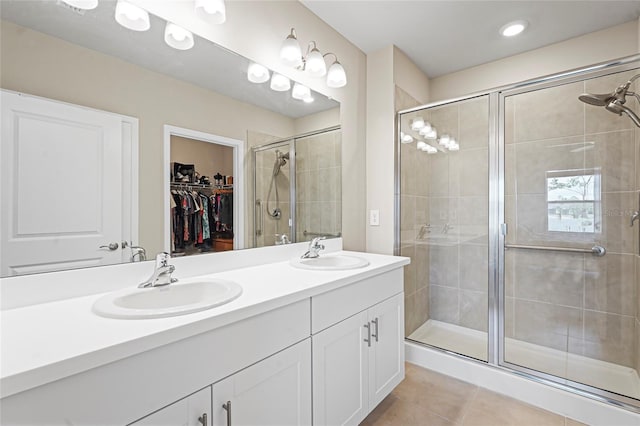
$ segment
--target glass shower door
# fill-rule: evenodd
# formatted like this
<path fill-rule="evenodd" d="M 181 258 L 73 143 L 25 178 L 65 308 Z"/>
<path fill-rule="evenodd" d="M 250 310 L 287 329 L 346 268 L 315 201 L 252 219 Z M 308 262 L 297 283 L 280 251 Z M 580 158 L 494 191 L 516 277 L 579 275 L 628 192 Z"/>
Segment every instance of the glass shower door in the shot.
<path fill-rule="evenodd" d="M 504 212 L 507 233 L 504 237 L 504 269 L 503 364 L 555 380 L 563 379 L 575 386 L 587 385 L 635 399 L 640 398 L 640 378 L 638 276 L 638 231 L 630 226 L 630 215 L 639 208 L 638 192 L 640 188 L 638 130 L 627 117 L 620 117 L 602 108 L 580 102 L 577 98 L 584 93 L 609 93 L 638 72 L 633 70 L 534 90 L 517 89 L 504 95 Z"/>
<path fill-rule="evenodd" d="M 257 148 L 253 150 L 254 158 L 254 216 L 253 225 L 254 247 L 272 246 L 287 241 L 292 241 L 292 229 L 293 217 L 291 197 L 292 188 L 291 179 L 294 161 L 291 161 L 291 153 L 293 149 L 293 140 Z"/>

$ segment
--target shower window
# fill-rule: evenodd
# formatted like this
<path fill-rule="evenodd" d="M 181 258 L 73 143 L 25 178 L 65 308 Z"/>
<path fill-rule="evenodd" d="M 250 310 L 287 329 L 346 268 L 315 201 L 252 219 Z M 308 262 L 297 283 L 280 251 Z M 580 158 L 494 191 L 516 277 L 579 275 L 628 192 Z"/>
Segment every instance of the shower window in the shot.
<path fill-rule="evenodd" d="M 594 233 L 600 231 L 599 217 L 600 197 L 600 174 L 593 170 L 569 170 L 567 171 L 550 171 L 546 173 L 547 199 L 547 230 L 553 232 L 565 232 Z"/>

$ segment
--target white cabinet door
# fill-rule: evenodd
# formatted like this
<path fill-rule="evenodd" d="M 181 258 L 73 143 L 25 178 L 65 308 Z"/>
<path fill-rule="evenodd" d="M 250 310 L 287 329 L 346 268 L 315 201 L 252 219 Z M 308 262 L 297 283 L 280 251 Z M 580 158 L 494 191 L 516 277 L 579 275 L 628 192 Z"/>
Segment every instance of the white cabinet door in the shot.
<path fill-rule="evenodd" d="M 0 212 L 0 249 L 3 253 L 0 266 L 0 276 L 6 276 L 117 263 L 124 259 L 125 252 L 119 247 L 123 240 L 122 223 L 122 120 L 116 115 L 82 107 L 0 90 L 2 116 L 0 162 L 0 197 L 2 201 Z M 111 244 L 113 249 L 99 248 Z"/>
<path fill-rule="evenodd" d="M 212 426 L 211 419 L 211 387 L 207 387 L 154 413 L 147 416 L 131 424 L 131 426 Z"/>
<path fill-rule="evenodd" d="M 366 310 L 349 318 L 313 336 L 313 404 L 314 424 L 319 425 L 356 425 L 364 419 L 368 412 L 368 358 L 367 354 L 369 347 L 365 341 L 368 337 L 368 331 L 364 324 L 368 324 Z"/>
<path fill-rule="evenodd" d="M 218 426 L 230 425 L 237 426 L 268 426 L 311 425 L 311 343 L 309 338 L 230 376 L 212 385 L 213 397 L 213 425 Z"/>
<path fill-rule="evenodd" d="M 368 312 L 372 330 L 372 345 L 369 354 L 369 406 L 371 411 L 404 379 L 404 327 L 403 292 L 370 308 Z"/>

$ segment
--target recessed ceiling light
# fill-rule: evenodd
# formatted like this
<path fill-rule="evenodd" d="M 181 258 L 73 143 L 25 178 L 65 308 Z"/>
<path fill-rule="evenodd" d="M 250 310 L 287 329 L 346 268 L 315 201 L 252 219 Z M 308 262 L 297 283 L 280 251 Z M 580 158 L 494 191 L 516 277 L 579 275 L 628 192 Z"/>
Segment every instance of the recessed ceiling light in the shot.
<path fill-rule="evenodd" d="M 519 21 L 514 21 L 507 24 L 503 26 L 500 30 L 500 34 L 506 37 L 511 37 L 519 34 L 525 30 L 528 25 L 528 22 L 523 20 L 517 20 Z"/>

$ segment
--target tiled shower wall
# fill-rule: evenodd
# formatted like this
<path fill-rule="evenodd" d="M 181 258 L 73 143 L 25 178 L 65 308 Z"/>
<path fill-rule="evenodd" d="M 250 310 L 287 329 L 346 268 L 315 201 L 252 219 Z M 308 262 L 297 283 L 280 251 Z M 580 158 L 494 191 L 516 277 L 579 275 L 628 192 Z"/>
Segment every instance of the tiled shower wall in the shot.
<path fill-rule="evenodd" d="M 488 293 L 488 242 L 487 238 L 488 220 L 488 100 L 487 96 L 421 111 L 405 117 L 408 121 L 401 126 L 407 130 L 410 118 L 420 116 L 437 128 L 439 135 L 448 134 L 459 142 L 460 150 L 456 152 L 445 151 L 430 155 L 416 149 L 416 143 L 401 144 L 401 254 L 413 258 L 405 278 L 406 316 L 405 334 L 409 335 L 429 318 L 483 331 L 487 331 Z"/>
<path fill-rule="evenodd" d="M 628 72 L 516 95 L 506 99 L 505 169 L 506 221 L 510 225 L 506 243 L 540 246 L 587 247 L 596 244 L 604 246 L 608 251 L 604 257 L 555 251 L 550 252 L 507 248 L 505 264 L 506 303 L 505 322 L 506 336 L 556 349 L 635 368 L 640 364 L 636 347 L 638 343 L 638 231 L 629 227 L 630 213 L 638 209 L 638 191 L 640 184 L 637 132 L 628 117 L 619 117 L 600 107 L 587 105 L 576 100 L 581 93 L 609 93 L 634 74 Z M 596 219 L 597 231 L 584 233 L 549 231 L 547 225 L 547 199 L 546 176 L 549 171 L 584 170 L 600 170 L 601 190 L 597 204 L 601 210 L 601 220 Z M 505 357 L 509 360 L 509 347 Z"/>
<path fill-rule="evenodd" d="M 297 216 L 296 231 L 297 241 L 307 241 L 316 236 L 308 233 L 317 233 L 337 235 L 341 232 L 342 197 L 341 192 L 341 130 L 334 130 L 328 132 L 296 139 L 296 212 Z"/>

